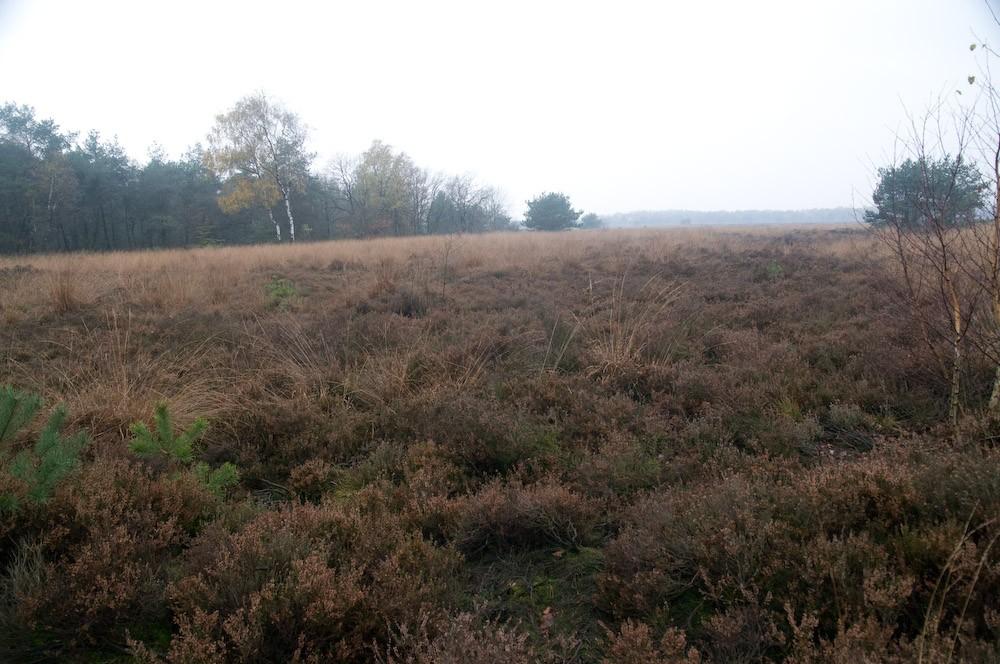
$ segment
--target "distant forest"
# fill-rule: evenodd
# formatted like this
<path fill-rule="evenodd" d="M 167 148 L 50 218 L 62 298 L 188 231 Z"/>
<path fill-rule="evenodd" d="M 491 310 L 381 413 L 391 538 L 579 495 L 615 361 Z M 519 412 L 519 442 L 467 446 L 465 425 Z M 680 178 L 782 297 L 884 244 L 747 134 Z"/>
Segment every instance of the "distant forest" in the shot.
<path fill-rule="evenodd" d="M 72 251 L 103 251 L 379 236 L 485 232 L 522 228 L 510 216 L 500 192 L 467 176 L 447 176 L 419 166 L 407 155 L 377 140 L 362 155 L 337 159 L 318 169 L 308 148 L 308 131 L 297 115 L 260 93 L 244 98 L 216 118 L 212 132 L 177 159 L 153 146 L 145 163 L 132 159 L 118 142 L 92 131 L 85 136 L 63 130 L 54 120 L 38 118 L 32 106 L 0 104 L 0 254 Z M 548 220 L 525 219 L 524 226 L 536 228 L 665 226 L 695 224 L 834 223 L 854 220 L 851 208 L 797 211 L 702 212 L 690 211 L 634 212 L 607 216 L 585 215 L 579 224 L 566 196 L 555 194 L 563 209 Z M 531 204 L 553 198 L 544 194 Z"/>
<path fill-rule="evenodd" d="M 848 223 L 858 219 L 858 212 L 849 207 L 796 210 L 699 211 L 685 210 L 640 211 L 607 215 L 601 216 L 605 226 L 623 228 L 667 226 L 700 225 L 754 225 L 763 224 Z"/>
<path fill-rule="evenodd" d="M 417 166 L 410 157 L 377 140 L 362 155 L 335 160 L 318 171 L 306 146 L 306 131 L 298 117 L 259 94 L 240 101 L 229 112 L 217 116 L 214 132 L 177 159 L 154 147 L 143 164 L 132 159 L 118 142 L 91 131 L 84 137 L 61 129 L 54 120 L 37 118 L 33 107 L 9 103 L 0 105 L 0 254 L 72 251 L 95 251 L 253 243 L 277 240 L 312 240 L 355 237 L 489 231 L 515 228 L 498 191 L 467 176 L 445 176 Z"/>

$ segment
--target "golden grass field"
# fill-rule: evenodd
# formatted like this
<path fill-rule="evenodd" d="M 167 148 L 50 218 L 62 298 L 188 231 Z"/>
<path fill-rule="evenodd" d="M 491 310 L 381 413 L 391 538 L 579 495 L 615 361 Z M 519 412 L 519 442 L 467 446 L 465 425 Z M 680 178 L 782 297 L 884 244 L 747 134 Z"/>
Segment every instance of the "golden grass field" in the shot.
<path fill-rule="evenodd" d="M 463 275 L 500 269 L 540 270 L 554 263 L 578 262 L 596 252 L 618 254 L 624 268 L 635 256 L 653 260 L 687 247 L 711 247 L 731 251 L 748 235 L 758 238 L 780 237 L 790 231 L 784 226 L 733 227 L 656 230 L 614 230 L 568 233 L 503 233 L 460 236 L 436 236 L 348 240 L 279 245 L 84 254 L 61 254 L 0 257 L 0 267 L 11 287 L 5 288 L 0 303 L 6 322 L 73 305 L 98 303 L 104 307 L 136 305 L 159 307 L 166 312 L 177 312 L 187 307 L 224 308 L 238 298 L 239 304 L 264 309 L 266 302 L 262 289 L 252 287 L 261 273 L 295 270 L 326 271 L 335 261 L 377 280 L 382 272 L 400 271 L 422 279 L 421 268 L 430 273 L 442 270 L 447 257 L 450 269 Z M 818 243 L 818 250 L 841 256 L 870 250 L 871 240 L 843 234 Z M 808 227 L 808 233 L 853 226 L 820 226 Z M 41 272 L 17 274 L 17 266 L 28 266 Z"/>

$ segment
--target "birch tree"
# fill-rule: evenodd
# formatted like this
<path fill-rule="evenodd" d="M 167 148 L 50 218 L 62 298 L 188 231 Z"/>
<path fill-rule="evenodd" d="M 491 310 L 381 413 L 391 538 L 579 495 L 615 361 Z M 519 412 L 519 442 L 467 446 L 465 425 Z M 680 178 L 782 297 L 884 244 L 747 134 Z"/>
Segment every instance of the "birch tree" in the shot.
<path fill-rule="evenodd" d="M 295 242 L 295 222 L 291 195 L 304 191 L 313 154 L 306 151 L 307 129 L 298 116 L 260 92 L 242 99 L 229 111 L 216 117 L 216 123 L 208 138 L 208 148 L 205 153 L 206 165 L 225 183 L 218 204 L 227 213 L 255 206 L 264 207 L 267 211 L 278 241 L 282 238 L 281 227 L 274 215 L 273 207 L 283 201 L 287 217 L 290 242 Z"/>
<path fill-rule="evenodd" d="M 991 68 L 999 54 L 987 43 L 976 43 L 969 48 L 982 54 L 977 75 L 968 76 L 969 89 L 957 91 L 956 104 L 946 112 L 942 103 L 934 107 L 918 122 L 911 122 L 910 132 L 900 141 L 908 160 L 901 165 L 913 172 L 906 196 L 887 189 L 874 198 L 878 208 L 868 215 L 868 220 L 890 249 L 903 286 L 901 291 L 917 328 L 949 382 L 949 417 L 957 429 L 962 375 L 966 346 L 980 351 L 993 365 L 993 382 L 985 415 L 992 420 L 1000 420 L 1000 95 L 994 85 Z M 886 173 L 901 173 L 904 169 L 897 167 L 880 171 L 884 185 Z M 937 353 L 940 341 L 946 342 L 947 354 Z"/>
<path fill-rule="evenodd" d="M 979 48 L 978 75 L 969 75 L 968 84 L 977 92 L 968 115 L 973 137 L 972 145 L 980 162 L 985 165 L 987 194 L 982 207 L 984 223 L 976 227 L 973 236 L 975 243 L 976 273 L 989 300 L 981 346 L 984 352 L 996 365 L 994 381 L 988 406 L 988 414 L 993 419 L 1000 419 L 1000 95 L 993 81 L 993 70 L 1000 55 L 989 43 L 972 43 L 969 49 L 974 52 Z M 993 13 L 994 27 L 1000 27 L 1000 19 Z"/>
<path fill-rule="evenodd" d="M 957 433 L 961 401 L 961 379 L 966 359 L 966 353 L 986 288 L 977 264 L 973 240 L 977 237 L 984 184 L 977 168 L 969 162 L 971 127 L 968 114 L 953 112 L 940 100 L 920 118 L 911 117 L 908 130 L 897 142 L 897 153 L 901 152 L 905 159 L 879 171 L 880 181 L 873 198 L 875 206 L 866 216 L 866 220 L 890 251 L 901 288 L 898 293 L 948 385 L 948 418 Z"/>

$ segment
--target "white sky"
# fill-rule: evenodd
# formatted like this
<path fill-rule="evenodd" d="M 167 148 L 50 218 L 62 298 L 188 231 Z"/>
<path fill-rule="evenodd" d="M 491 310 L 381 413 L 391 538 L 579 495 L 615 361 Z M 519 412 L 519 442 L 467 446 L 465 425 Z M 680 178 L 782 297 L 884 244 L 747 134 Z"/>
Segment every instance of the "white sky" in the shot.
<path fill-rule="evenodd" d="M 968 48 L 975 30 L 988 41 L 1000 41 L 982 0 L 838 0 L 530 2 L 351 1 L 345 2 L 98 1 L 0 0 L 0 100 L 29 104 L 67 129 L 116 135 L 134 157 L 144 160 L 154 140 L 175 156 L 205 136 L 215 116 L 245 94 L 262 88 L 301 115 L 311 128 L 319 168 L 337 153 L 358 153 L 377 137 L 410 154 L 420 165 L 455 173 L 469 173 L 504 190 L 516 216 L 527 198 L 546 190 L 565 191 L 579 208 L 601 212 L 647 209 L 777 209 L 850 205 L 856 192 L 868 193 L 873 162 L 882 161 L 903 118 L 902 104 L 922 108 L 938 93 L 955 89 L 976 67 Z"/>

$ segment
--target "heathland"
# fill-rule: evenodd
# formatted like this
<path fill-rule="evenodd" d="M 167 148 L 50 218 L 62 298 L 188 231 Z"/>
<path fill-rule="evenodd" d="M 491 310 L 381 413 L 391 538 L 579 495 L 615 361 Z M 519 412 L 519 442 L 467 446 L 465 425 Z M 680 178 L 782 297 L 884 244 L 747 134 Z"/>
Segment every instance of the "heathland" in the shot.
<path fill-rule="evenodd" d="M 326 661 L 481 662 L 997 661 L 1000 624 L 1000 461 L 991 424 L 948 418 L 949 383 L 892 289 L 893 264 L 873 235 L 858 226 L 520 233 L 382 239 L 285 245 L 0 258 L 0 374 L 10 403 L 45 399 L 37 415 L 5 438 L 0 483 L 0 659 L 7 661 L 321 662 Z M 962 374 L 962 411 L 975 413 L 989 397 L 993 364 L 970 353 Z M 65 419 L 44 424 L 59 403 Z"/>

